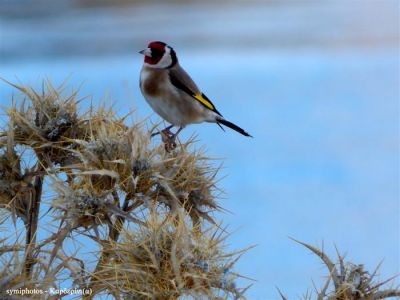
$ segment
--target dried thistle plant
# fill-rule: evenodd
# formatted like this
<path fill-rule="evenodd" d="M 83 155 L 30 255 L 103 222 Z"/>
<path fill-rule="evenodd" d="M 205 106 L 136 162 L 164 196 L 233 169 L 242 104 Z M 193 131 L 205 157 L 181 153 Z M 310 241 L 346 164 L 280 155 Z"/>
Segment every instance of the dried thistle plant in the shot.
<path fill-rule="evenodd" d="M 315 293 L 308 292 L 304 295 L 303 299 L 334 300 L 372 300 L 385 299 L 393 297 L 400 297 L 400 289 L 391 288 L 381 289 L 394 280 L 395 276 L 380 282 L 376 280 L 377 274 L 381 264 L 376 267 L 372 274 L 365 270 L 363 264 L 354 264 L 351 262 L 345 262 L 343 256 L 336 250 L 338 258 L 338 262 L 336 264 L 326 255 L 324 251 L 306 243 L 293 239 L 296 242 L 307 248 L 320 258 L 328 269 L 329 273 L 328 277 L 323 287 L 319 290 L 315 287 Z M 283 300 L 287 299 L 278 288 L 278 291 Z"/>
<path fill-rule="evenodd" d="M 232 272 L 232 267 L 244 250 L 234 253 L 224 253 L 223 244 L 227 236 L 222 230 L 213 226 L 198 236 L 185 220 L 185 214 L 181 209 L 175 217 L 168 214 L 163 215 L 153 210 L 146 218 L 146 222 L 133 229 L 123 231 L 122 240 L 118 243 L 106 241 L 103 248 L 108 254 L 97 270 L 93 275 L 92 287 L 95 291 L 107 289 L 112 295 L 128 296 L 132 299 L 174 299 L 190 295 L 197 299 L 201 297 L 212 299 L 219 297 L 223 299 L 231 298 L 242 299 L 244 290 L 235 287 L 235 279 L 241 275 Z"/>
<path fill-rule="evenodd" d="M 0 134 L 0 208 L 7 212 L 8 217 L 1 220 L 0 224 L 6 224 L 7 219 L 13 220 L 16 236 L 0 239 L 0 286 L 2 290 L 27 288 L 47 290 L 68 283 L 74 287 L 93 289 L 93 294 L 85 297 L 92 298 L 99 293 L 111 294 L 115 299 L 177 299 L 186 295 L 216 299 L 244 299 L 244 290 L 235 286 L 235 279 L 241 276 L 231 269 L 242 252 L 226 253 L 223 245 L 227 236 L 216 224 L 210 213 L 219 209 L 216 198 L 219 191 L 216 185 L 218 167 L 199 150 L 190 150 L 194 144 L 193 138 L 171 152 L 166 152 L 164 145 L 153 145 L 151 134 L 141 123 L 127 125 L 127 117 L 119 117 L 112 109 L 104 106 L 81 113 L 78 108 L 77 92 L 69 92 L 63 85 L 57 88 L 46 82 L 41 92 L 18 85 L 12 85 L 23 93 L 24 100 L 14 102 L 6 112 L 8 118 L 6 126 Z M 92 262 L 79 259 L 84 247 L 72 252 L 68 250 L 67 244 L 79 243 L 81 239 L 91 240 L 95 245 Z M 28 299 L 41 299 L 41 295 L 27 295 Z M 50 224 L 41 223 L 46 216 L 51 219 Z M 46 295 L 50 299 L 59 299 L 59 295 Z M 48 230 L 47 236 L 38 238 Z M 3 298 L 14 296 L 2 294 Z"/>

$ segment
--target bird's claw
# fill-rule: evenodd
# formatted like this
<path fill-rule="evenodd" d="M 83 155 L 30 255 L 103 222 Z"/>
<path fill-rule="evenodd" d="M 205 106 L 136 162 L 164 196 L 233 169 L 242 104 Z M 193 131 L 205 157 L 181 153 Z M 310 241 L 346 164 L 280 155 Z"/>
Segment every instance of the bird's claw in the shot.
<path fill-rule="evenodd" d="M 165 150 L 168 152 L 170 152 L 174 150 L 177 146 L 176 141 L 176 135 L 172 133 L 168 130 L 169 131 L 161 131 L 161 139 L 165 146 Z"/>
<path fill-rule="evenodd" d="M 169 130 L 162 130 L 161 133 L 161 138 L 164 143 L 165 143 L 172 139 L 175 139 L 175 135 Z"/>

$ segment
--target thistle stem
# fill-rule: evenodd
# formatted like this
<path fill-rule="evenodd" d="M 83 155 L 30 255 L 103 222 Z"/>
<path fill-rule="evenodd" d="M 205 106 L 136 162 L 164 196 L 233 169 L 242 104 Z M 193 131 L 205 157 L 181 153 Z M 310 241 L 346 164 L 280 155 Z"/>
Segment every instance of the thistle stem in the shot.
<path fill-rule="evenodd" d="M 30 199 L 30 207 L 27 220 L 26 227 L 26 250 L 25 271 L 26 277 L 30 277 L 32 274 L 32 268 L 34 264 L 34 251 L 36 242 L 36 238 L 40 208 L 41 198 L 43 186 L 43 179 L 44 175 L 40 174 L 43 169 L 42 165 L 38 165 L 37 170 L 36 170 L 40 175 L 35 176 L 34 181 L 33 188 L 33 192 Z"/>

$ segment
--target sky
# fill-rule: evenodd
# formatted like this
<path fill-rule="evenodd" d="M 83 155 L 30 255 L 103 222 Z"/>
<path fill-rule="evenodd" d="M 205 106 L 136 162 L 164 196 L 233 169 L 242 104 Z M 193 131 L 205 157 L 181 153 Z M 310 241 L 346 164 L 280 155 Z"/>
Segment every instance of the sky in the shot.
<path fill-rule="evenodd" d="M 192 125 L 182 132 L 181 139 L 186 140 L 193 134 L 198 134 L 198 145 L 206 147 L 208 156 L 224 159 L 219 186 L 226 192 L 219 204 L 231 212 L 216 215 L 235 232 L 228 241 L 230 249 L 235 250 L 256 244 L 236 265 L 236 271 L 257 280 L 247 294 L 249 299 L 278 299 L 276 285 L 291 299 L 301 296 L 312 286 L 312 280 L 321 287 L 327 273 L 319 259 L 306 249 L 292 241 L 289 236 L 323 248 L 335 259 L 335 245 L 353 263 L 363 263 L 370 272 L 383 259 L 380 276 L 384 279 L 399 273 L 400 250 L 399 213 L 399 64 L 397 39 L 399 35 L 399 1 L 363 1 L 324 1 L 246 2 L 242 1 L 209 3 L 194 1 L 184 5 L 168 4 L 138 4 L 126 7 L 71 7 L 61 10 L 54 8 L 15 10 L 4 5 L 0 23 L 0 40 L 8 42 L 1 44 L 0 77 L 39 87 L 45 77 L 58 84 L 68 77 L 70 86 L 77 87 L 84 81 L 80 94 L 96 101 L 110 99 L 122 114 L 135 108 L 134 114 L 139 120 L 151 116 L 152 121 L 159 120 L 139 93 L 138 82 L 142 59 L 137 53 L 151 40 L 162 40 L 174 47 L 183 66 L 226 118 L 247 130 L 255 137 L 250 140 L 232 131 L 223 132 L 213 124 Z M 7 106 L 16 91 L 6 84 L 0 83 L 0 105 Z"/>

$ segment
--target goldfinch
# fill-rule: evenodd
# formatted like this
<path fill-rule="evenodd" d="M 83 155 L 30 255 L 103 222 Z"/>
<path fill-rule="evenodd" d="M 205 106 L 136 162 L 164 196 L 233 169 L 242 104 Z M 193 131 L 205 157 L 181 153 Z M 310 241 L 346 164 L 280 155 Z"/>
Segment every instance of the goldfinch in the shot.
<path fill-rule="evenodd" d="M 160 41 L 154 41 L 149 43 L 147 48 L 139 52 L 144 55 L 144 61 L 140 76 L 140 88 L 143 95 L 146 100 L 155 112 L 171 125 L 160 132 L 164 142 L 169 143 L 171 147 L 176 147 L 175 140 L 180 131 L 188 124 L 207 122 L 216 123 L 223 129 L 221 124 L 226 126 L 236 131 L 245 136 L 251 137 L 251 135 L 241 128 L 225 119 L 206 95 L 202 93 L 192 79 L 180 65 L 176 53 L 172 47 Z M 173 133 L 169 130 L 174 126 L 178 127 L 177 133 Z"/>

